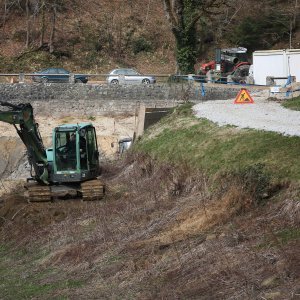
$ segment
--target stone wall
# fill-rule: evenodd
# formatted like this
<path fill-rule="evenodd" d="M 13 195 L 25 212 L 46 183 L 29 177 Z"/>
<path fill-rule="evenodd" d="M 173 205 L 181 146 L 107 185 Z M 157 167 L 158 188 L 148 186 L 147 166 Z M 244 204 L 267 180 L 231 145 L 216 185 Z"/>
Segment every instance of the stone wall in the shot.
<path fill-rule="evenodd" d="M 188 100 L 196 102 L 211 100 L 234 98 L 237 94 L 237 89 L 234 87 L 204 85 L 206 95 L 202 96 L 202 89 L 201 84 L 158 84 L 145 86 L 143 85 L 125 86 L 112 86 L 96 84 L 67 84 L 48 83 L 46 84 L 0 84 L 0 101 L 7 101 L 12 103 L 29 102 L 41 113 L 46 114 L 70 114 L 70 112 L 75 115 L 95 115 L 111 113 L 122 113 L 127 112 L 134 113 L 139 106 L 140 103 L 144 103 L 146 107 L 171 107 Z"/>

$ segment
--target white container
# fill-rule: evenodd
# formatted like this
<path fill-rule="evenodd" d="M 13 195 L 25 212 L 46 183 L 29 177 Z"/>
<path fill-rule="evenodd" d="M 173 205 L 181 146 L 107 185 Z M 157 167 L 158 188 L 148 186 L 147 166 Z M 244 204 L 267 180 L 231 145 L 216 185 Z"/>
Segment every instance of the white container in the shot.
<path fill-rule="evenodd" d="M 254 83 L 258 85 L 267 85 L 267 80 L 266 82 L 267 77 L 274 77 L 276 85 L 283 85 L 287 82 L 286 78 L 290 75 L 295 77 L 297 82 L 300 82 L 300 49 L 286 49 L 284 50 L 277 50 L 255 51 L 253 54 L 253 71 Z M 282 79 L 276 79 L 277 78 L 284 78 Z"/>

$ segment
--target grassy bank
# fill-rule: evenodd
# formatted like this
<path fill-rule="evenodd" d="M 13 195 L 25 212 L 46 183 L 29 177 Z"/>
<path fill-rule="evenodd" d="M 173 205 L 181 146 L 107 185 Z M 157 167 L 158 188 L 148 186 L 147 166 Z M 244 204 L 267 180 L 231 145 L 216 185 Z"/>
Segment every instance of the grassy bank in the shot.
<path fill-rule="evenodd" d="M 195 169 L 200 169 L 211 175 L 215 175 L 219 173 L 230 172 L 245 168 L 254 164 L 260 164 L 264 165 L 266 170 L 276 179 L 300 180 L 300 163 L 299 158 L 300 138 L 284 136 L 273 132 L 261 131 L 246 129 L 241 130 L 231 126 L 226 126 L 220 127 L 210 121 L 193 117 L 191 109 L 191 105 L 177 109 L 174 114 L 164 120 L 162 124 L 158 124 L 142 138 L 135 148 L 138 151 L 149 153 L 154 157 L 160 161 L 169 161 L 175 164 L 182 164 L 183 162 Z"/>
<path fill-rule="evenodd" d="M 300 96 L 293 98 L 285 101 L 282 105 L 286 108 L 293 110 L 295 110 L 300 111 Z"/>

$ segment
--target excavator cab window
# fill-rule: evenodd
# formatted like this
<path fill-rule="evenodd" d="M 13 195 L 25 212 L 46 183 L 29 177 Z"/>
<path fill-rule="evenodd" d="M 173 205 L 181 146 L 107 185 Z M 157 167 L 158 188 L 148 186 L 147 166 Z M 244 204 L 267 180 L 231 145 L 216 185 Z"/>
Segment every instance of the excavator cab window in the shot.
<path fill-rule="evenodd" d="M 79 132 L 79 140 L 80 158 L 80 168 L 83 170 L 87 170 L 88 168 L 87 163 L 87 159 L 88 155 L 87 150 L 86 131 L 85 129 L 81 129 Z"/>
<path fill-rule="evenodd" d="M 97 166 L 98 162 L 98 152 L 97 147 L 96 136 L 94 128 L 88 128 L 87 131 L 87 135 L 86 133 L 87 139 L 88 158 L 88 162 L 91 169 L 95 168 Z"/>
<path fill-rule="evenodd" d="M 55 141 L 55 157 L 57 169 L 57 171 L 63 171 L 76 170 L 77 166 L 76 153 L 76 136 L 75 132 L 56 132 Z"/>

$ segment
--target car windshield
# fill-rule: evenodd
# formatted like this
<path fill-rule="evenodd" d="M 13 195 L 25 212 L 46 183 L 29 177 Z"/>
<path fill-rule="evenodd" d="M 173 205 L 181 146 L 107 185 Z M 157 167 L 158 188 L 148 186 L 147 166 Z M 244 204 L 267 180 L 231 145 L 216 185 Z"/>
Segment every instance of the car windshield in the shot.
<path fill-rule="evenodd" d="M 141 74 L 136 71 L 132 69 L 117 69 L 113 71 L 112 70 L 111 74 L 118 75 L 139 75 Z"/>
<path fill-rule="evenodd" d="M 49 69 L 44 69 L 38 72 L 39 73 L 45 74 L 49 73 Z"/>
<path fill-rule="evenodd" d="M 38 72 L 38 73 L 45 74 L 69 74 L 69 71 L 66 70 L 61 68 L 47 68 L 49 69 L 44 69 Z"/>
<path fill-rule="evenodd" d="M 69 74 L 69 72 L 67 70 L 63 69 L 57 69 L 59 75 L 60 74 Z"/>
<path fill-rule="evenodd" d="M 127 74 L 130 75 L 141 75 L 139 73 L 134 70 L 131 70 L 131 69 L 127 71 Z"/>

